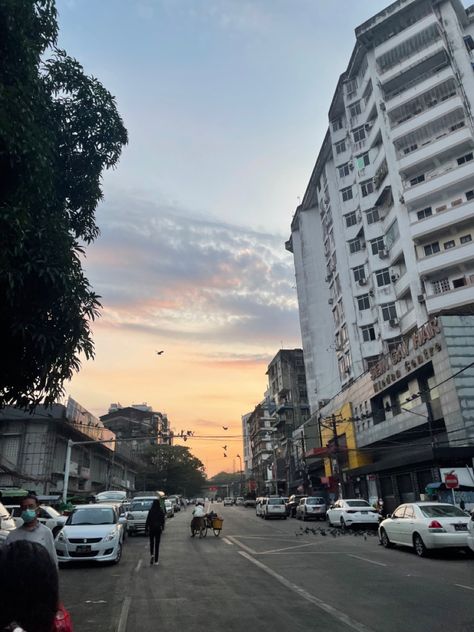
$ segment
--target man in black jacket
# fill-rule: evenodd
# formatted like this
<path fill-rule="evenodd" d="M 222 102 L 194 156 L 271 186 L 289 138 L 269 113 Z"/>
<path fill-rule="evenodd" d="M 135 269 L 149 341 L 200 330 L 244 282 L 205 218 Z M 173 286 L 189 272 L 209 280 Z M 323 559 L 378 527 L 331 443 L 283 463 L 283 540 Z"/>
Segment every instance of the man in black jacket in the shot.
<path fill-rule="evenodd" d="M 149 511 L 146 522 L 145 528 L 149 535 L 150 549 L 150 564 L 158 565 L 159 551 L 161 534 L 164 527 L 165 515 L 162 509 L 159 499 L 155 499 Z"/>

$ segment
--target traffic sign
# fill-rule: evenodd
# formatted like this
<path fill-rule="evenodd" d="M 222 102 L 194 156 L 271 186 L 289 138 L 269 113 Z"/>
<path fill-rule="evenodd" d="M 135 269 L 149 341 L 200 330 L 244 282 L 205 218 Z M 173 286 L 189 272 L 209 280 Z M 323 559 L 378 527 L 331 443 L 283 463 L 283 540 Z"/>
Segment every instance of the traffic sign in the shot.
<path fill-rule="evenodd" d="M 457 475 L 452 472 L 444 475 L 444 482 L 447 489 L 455 489 L 459 488 L 459 483 Z"/>

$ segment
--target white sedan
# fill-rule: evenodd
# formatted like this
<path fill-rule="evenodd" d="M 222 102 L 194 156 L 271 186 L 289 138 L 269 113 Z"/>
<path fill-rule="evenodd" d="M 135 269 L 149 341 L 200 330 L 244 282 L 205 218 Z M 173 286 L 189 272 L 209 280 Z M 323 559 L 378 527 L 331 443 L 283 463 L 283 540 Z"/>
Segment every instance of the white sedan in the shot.
<path fill-rule="evenodd" d="M 468 540 L 468 545 L 473 552 L 474 552 L 474 510 L 472 510 L 471 514 L 471 518 L 468 524 L 468 535 L 467 542 Z"/>
<path fill-rule="evenodd" d="M 78 505 L 68 518 L 66 524 L 54 540 L 59 563 L 68 563 L 76 561 L 120 562 L 125 531 L 124 519 L 120 518 L 115 505 L 100 504 Z"/>
<path fill-rule="evenodd" d="M 455 506 L 447 503 L 429 502 L 421 502 L 400 505 L 391 516 L 382 521 L 379 528 L 379 538 L 383 546 L 389 548 L 395 544 L 413 547 L 418 557 L 426 556 L 430 549 L 441 548 L 468 548 L 468 526 L 470 519 L 466 513 Z"/>
<path fill-rule="evenodd" d="M 379 522 L 379 513 L 366 501 L 362 499 L 339 499 L 328 509 L 326 514 L 329 525 L 333 526 L 350 527 L 354 525 L 358 525 L 377 526 Z"/>
<path fill-rule="evenodd" d="M 52 532 L 55 537 L 67 521 L 67 516 L 62 515 L 52 507 L 43 505 L 39 506 L 38 521 L 48 527 Z M 21 516 L 22 511 L 20 505 L 8 505 L 7 508 L 9 511 L 15 522 L 16 527 L 21 527 L 23 524 L 23 520 Z"/>

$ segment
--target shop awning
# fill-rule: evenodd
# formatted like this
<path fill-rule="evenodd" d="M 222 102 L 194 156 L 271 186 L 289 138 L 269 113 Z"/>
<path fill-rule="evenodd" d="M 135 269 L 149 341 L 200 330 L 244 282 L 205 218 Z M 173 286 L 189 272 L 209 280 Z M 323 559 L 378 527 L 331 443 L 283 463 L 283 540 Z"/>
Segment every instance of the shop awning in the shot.
<path fill-rule="evenodd" d="M 22 498 L 28 495 L 29 492 L 27 490 L 19 488 L 4 488 L 0 490 L 3 499 L 15 497 L 20 497 Z"/>

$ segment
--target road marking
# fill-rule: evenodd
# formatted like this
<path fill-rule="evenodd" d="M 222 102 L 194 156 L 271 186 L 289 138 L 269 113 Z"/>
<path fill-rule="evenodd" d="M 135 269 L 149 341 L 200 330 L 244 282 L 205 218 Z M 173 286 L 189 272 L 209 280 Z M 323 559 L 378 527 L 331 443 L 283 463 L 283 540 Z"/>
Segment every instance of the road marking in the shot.
<path fill-rule="evenodd" d="M 371 560 L 367 558 L 363 557 L 353 554 L 346 554 L 349 556 L 360 560 L 365 561 L 372 564 L 381 566 L 385 567 L 388 565 L 386 564 Z"/>
<path fill-rule="evenodd" d="M 454 584 L 455 586 L 463 588 L 469 590 L 474 591 L 474 587 L 458 584 Z"/>
<path fill-rule="evenodd" d="M 257 554 L 257 551 L 245 545 L 234 538 L 234 536 L 227 536 L 229 540 L 243 549 L 249 553 L 253 555 Z"/>
<path fill-rule="evenodd" d="M 269 550 L 261 552 L 258 553 L 260 554 L 266 554 L 277 553 L 285 551 L 293 550 L 301 548 L 313 546 L 323 544 L 320 542 L 315 542 L 311 543 L 298 545 L 277 549 Z"/>
<path fill-rule="evenodd" d="M 230 539 L 224 538 L 223 537 L 223 541 L 229 545 L 234 545 L 234 543 L 229 540 Z"/>
<path fill-rule="evenodd" d="M 139 571 L 143 561 L 141 558 L 140 561 L 139 559 L 135 568 L 135 572 L 138 572 Z"/>
<path fill-rule="evenodd" d="M 350 628 L 359 632 L 374 632 L 364 624 L 356 620 L 313 595 L 276 572 L 244 551 L 239 551 L 239 554 L 246 558 L 252 563 L 274 578 L 287 588 L 291 590 L 303 598 L 312 603 Z"/>
<path fill-rule="evenodd" d="M 117 632 L 126 632 L 129 609 L 131 604 L 131 597 L 125 597 L 122 607 L 119 621 L 117 629 Z"/>

